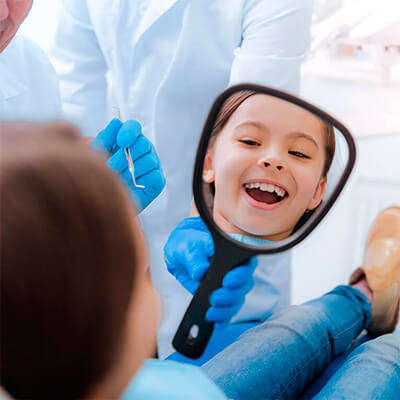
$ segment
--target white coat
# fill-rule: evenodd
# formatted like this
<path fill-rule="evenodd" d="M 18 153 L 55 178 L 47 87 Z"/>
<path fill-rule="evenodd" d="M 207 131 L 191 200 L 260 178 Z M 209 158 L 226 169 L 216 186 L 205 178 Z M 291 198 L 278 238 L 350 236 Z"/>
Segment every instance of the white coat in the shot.
<path fill-rule="evenodd" d="M 57 76 L 48 58 L 38 45 L 18 33 L 0 55 L 0 121 L 46 122 L 56 120 L 61 118 L 61 103 Z"/>
<path fill-rule="evenodd" d="M 189 212 L 192 197 L 191 186 L 194 157 L 203 122 L 216 95 L 230 84 L 247 81 L 268 85 L 296 92 L 299 86 L 300 65 L 309 49 L 312 0 L 62 0 L 60 18 L 52 53 L 52 60 L 59 75 L 64 109 L 67 119 L 78 124 L 85 136 L 93 136 L 104 127 L 112 114 L 118 114 L 123 120 L 134 118 L 141 122 L 144 133 L 155 145 L 165 172 L 167 185 L 161 196 L 142 213 L 142 223 L 148 238 L 153 281 L 161 296 L 163 307 L 163 318 L 159 331 L 159 356 L 164 357 L 172 351 L 171 339 L 191 297 L 167 272 L 163 259 L 163 247 L 170 232 Z M 257 273 L 257 285 L 247 298 L 245 304 L 237 318 L 257 318 L 289 302 L 290 271 L 288 259 L 285 255 L 286 262 L 260 264 Z"/>

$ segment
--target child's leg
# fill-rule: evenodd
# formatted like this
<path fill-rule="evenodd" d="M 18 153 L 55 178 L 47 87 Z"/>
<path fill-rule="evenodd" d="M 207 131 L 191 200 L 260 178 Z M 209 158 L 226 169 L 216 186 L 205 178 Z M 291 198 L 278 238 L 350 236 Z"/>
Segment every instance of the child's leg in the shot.
<path fill-rule="evenodd" d="M 335 374 L 345 363 L 347 358 L 350 354 L 355 349 L 363 343 L 370 340 L 374 339 L 365 333 L 362 333 L 352 344 L 346 351 L 334 358 L 321 375 L 317 377 L 301 396 L 298 400 L 308 400 L 312 399 L 326 386 L 329 381 Z"/>
<path fill-rule="evenodd" d="M 223 390 L 229 398 L 241 399 L 294 398 L 301 394 L 304 390 L 330 362 L 332 358 L 344 351 L 369 323 L 371 312 L 371 306 L 367 298 L 358 291 L 350 287 L 340 286 L 323 297 L 300 306 L 293 306 L 273 316 L 263 324 L 246 332 L 234 343 L 203 366 L 205 371 Z"/>
<path fill-rule="evenodd" d="M 344 399 L 348 400 L 373 399 L 398 400 L 400 392 L 400 331 L 393 334 L 388 334 L 362 344 L 353 351 L 348 357 L 343 365 L 334 375 L 320 392 L 314 399 Z"/>

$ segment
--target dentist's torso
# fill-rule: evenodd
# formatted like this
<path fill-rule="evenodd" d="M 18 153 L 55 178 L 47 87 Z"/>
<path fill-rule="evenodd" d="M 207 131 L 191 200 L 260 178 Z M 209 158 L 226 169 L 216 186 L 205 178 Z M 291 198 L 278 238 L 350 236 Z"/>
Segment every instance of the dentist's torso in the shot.
<path fill-rule="evenodd" d="M 191 297 L 167 271 L 163 259 L 163 247 L 171 231 L 184 218 L 188 216 L 192 197 L 191 184 L 195 152 L 204 121 L 215 97 L 231 83 L 250 81 L 294 91 L 298 89 L 300 64 L 309 46 L 308 34 L 303 35 L 297 48 L 291 44 L 295 40 L 287 33 L 280 32 L 283 25 L 298 36 L 299 27 L 290 20 L 297 12 L 298 2 L 294 0 L 165 0 L 161 1 L 141 0 L 86 0 L 88 13 L 97 41 L 111 74 L 112 112 L 124 119 L 137 119 L 142 125 L 144 134 L 155 144 L 168 182 L 162 194 L 140 215 L 148 238 L 153 281 L 161 296 L 163 307 L 163 318 L 159 331 L 159 355 L 164 358 L 172 351 L 171 340 Z M 267 314 L 273 309 L 289 302 L 289 261 L 259 265 L 256 286 L 247 298 L 241 314 L 251 319 Z M 311 17 L 312 1 L 305 0 L 301 7 L 306 25 Z M 78 82 L 74 80 L 74 90 L 84 97 L 84 80 Z M 93 131 L 106 124 L 109 116 L 104 115 L 99 118 Z M 80 96 L 67 95 L 63 100 L 71 104 Z M 74 0 L 77 8 L 83 7 L 81 1 Z M 244 46 L 244 35 L 249 36 Z M 74 25 L 64 29 L 75 30 Z M 84 54 L 89 60 L 92 54 Z"/>
<path fill-rule="evenodd" d="M 147 1 L 109 1 L 87 0 L 88 6 L 99 43 L 111 71 L 113 104 L 122 119 L 137 119 L 142 125 L 144 134 L 152 141 L 159 155 L 167 180 L 167 187 L 162 196 L 150 207 L 152 218 L 148 221 L 143 217 L 147 227 L 153 226 L 153 231 L 164 227 L 168 209 L 168 219 L 176 221 L 188 215 L 191 201 L 191 184 L 194 155 L 204 121 L 215 97 L 229 84 L 230 70 L 234 56 L 234 51 L 241 43 L 241 9 L 243 1 L 217 1 L 205 0 L 199 1 L 179 0 Z"/>

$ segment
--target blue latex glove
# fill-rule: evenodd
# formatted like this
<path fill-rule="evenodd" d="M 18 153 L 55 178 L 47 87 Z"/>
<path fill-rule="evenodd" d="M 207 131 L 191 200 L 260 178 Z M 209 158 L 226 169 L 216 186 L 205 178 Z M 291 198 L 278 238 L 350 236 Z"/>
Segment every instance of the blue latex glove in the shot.
<path fill-rule="evenodd" d="M 164 248 L 164 258 L 169 272 L 190 292 L 194 294 L 210 265 L 210 261 L 214 253 L 214 244 L 210 233 L 200 217 L 185 218 L 175 229 L 171 234 Z M 244 302 L 246 294 L 250 291 L 254 284 L 253 273 L 257 265 L 257 259 L 253 257 L 247 263 L 232 270 L 227 273 L 223 280 L 222 287 L 213 292 L 210 297 L 210 302 L 211 306 L 207 312 L 206 317 L 209 321 L 213 321 L 219 325 L 225 325 L 239 310 Z"/>
<path fill-rule="evenodd" d="M 133 120 L 129 120 L 123 123 L 116 118 L 109 123 L 107 127 L 98 134 L 91 143 L 91 147 L 110 156 L 107 162 L 107 166 L 117 174 L 128 189 L 132 199 L 138 211 L 139 212 L 145 208 L 160 194 L 166 183 L 158 156 L 153 145 L 143 134 L 139 122 Z M 145 186 L 145 188 L 140 188 L 135 186 L 130 172 L 128 168 L 128 163 L 123 149 L 129 147 L 134 165 L 134 172 L 136 184 Z"/>

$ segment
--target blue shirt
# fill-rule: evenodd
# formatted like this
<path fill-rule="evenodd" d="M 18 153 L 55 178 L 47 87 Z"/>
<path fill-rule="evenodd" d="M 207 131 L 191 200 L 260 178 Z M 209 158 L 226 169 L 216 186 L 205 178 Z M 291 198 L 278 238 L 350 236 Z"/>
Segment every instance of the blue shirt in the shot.
<path fill-rule="evenodd" d="M 262 247 L 274 244 L 276 244 L 276 242 L 275 242 L 254 237 L 240 234 L 229 233 L 228 235 L 237 241 L 243 243 L 248 244 L 253 246 Z"/>
<path fill-rule="evenodd" d="M 199 367 L 166 360 L 155 360 L 151 359 L 146 361 L 126 390 L 122 398 L 124 400 L 161 400 L 202 400 L 206 399 L 219 400 L 227 400 L 226 396 L 217 386 Z"/>

